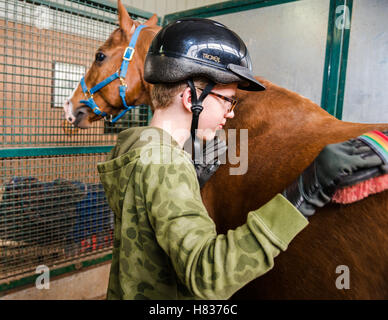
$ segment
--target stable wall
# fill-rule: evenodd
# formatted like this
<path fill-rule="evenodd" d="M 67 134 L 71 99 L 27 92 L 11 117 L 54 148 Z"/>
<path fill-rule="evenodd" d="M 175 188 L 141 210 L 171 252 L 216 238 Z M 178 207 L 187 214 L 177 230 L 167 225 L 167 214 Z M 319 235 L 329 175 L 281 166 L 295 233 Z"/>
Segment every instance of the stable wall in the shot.
<path fill-rule="evenodd" d="M 224 24 L 240 35 L 248 47 L 253 62 L 254 74 L 262 77 L 281 86 L 301 94 L 319 104 L 321 99 L 323 72 L 324 65 L 329 4 L 330 0 L 304 0 L 299 1 L 217 16 L 211 18 Z"/>
<path fill-rule="evenodd" d="M 352 23 L 351 27 L 348 59 L 346 81 L 343 112 L 343 120 L 354 122 L 362 122 L 369 123 L 374 122 L 383 123 L 388 122 L 388 26 L 388 0 L 356 0 L 353 5 Z"/>
<path fill-rule="evenodd" d="M 129 6 L 133 7 L 150 12 L 156 13 L 159 16 L 163 16 L 170 13 L 181 11 L 203 6 L 210 5 L 217 3 L 224 2 L 224 0 L 122 0 L 123 4 Z M 110 0 L 110 2 L 115 3 L 117 2 L 114 0 Z"/>
<path fill-rule="evenodd" d="M 247 45 L 253 61 L 255 75 L 261 76 L 281 86 L 307 97 L 338 118 L 347 121 L 367 123 L 388 123 L 388 90 L 388 57 L 387 52 L 388 36 L 387 32 L 388 0 L 285 0 L 252 1 L 247 0 L 238 2 L 227 2 L 168 15 L 163 18 L 165 24 L 181 17 L 204 17 L 216 20 L 224 24 L 240 35 Z"/>

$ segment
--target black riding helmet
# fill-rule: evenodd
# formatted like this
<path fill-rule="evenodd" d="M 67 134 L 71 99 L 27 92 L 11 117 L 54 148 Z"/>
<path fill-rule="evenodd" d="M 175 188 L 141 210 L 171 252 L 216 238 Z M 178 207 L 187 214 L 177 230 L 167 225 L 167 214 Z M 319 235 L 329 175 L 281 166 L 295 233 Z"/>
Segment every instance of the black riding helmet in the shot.
<path fill-rule="evenodd" d="M 199 164 L 200 145 L 196 135 L 200 113 L 203 109 L 202 102 L 217 83 L 225 84 L 238 82 L 238 88 L 243 90 L 256 91 L 266 90 L 264 86 L 253 77 L 251 60 L 247 48 L 239 36 L 220 23 L 209 19 L 197 18 L 183 18 L 169 24 L 160 30 L 153 40 L 146 57 L 144 69 L 144 78 L 147 82 L 155 84 L 160 83 L 172 83 L 186 80 L 191 90 L 192 110 L 193 116 L 191 126 L 191 135 L 194 146 L 192 155 L 194 164 Z M 209 82 L 198 99 L 196 92 L 193 79 L 197 77 L 205 77 Z"/>
<path fill-rule="evenodd" d="M 238 88 L 243 90 L 260 91 L 266 88 L 253 77 L 251 60 L 247 49 L 244 43 L 238 35 L 220 23 L 209 19 L 197 18 L 183 18 L 171 23 L 160 30 L 152 42 L 145 61 L 144 79 L 150 83 L 171 83 L 197 77 L 205 77 L 216 83 L 225 84 L 235 82 L 239 82 Z"/>

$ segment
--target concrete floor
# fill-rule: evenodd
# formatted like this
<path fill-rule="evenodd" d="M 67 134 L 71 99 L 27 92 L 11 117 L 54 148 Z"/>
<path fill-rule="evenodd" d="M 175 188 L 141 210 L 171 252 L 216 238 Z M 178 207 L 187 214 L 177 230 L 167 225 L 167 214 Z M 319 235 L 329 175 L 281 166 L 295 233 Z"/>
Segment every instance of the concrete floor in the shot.
<path fill-rule="evenodd" d="M 37 289 L 35 285 L 30 286 L 22 289 L 15 289 L 1 297 L 0 300 L 101 300 L 105 299 L 107 290 L 110 267 L 110 262 L 106 262 L 106 263 L 91 267 L 68 275 L 64 275 L 53 278 L 50 279 L 50 289 Z"/>

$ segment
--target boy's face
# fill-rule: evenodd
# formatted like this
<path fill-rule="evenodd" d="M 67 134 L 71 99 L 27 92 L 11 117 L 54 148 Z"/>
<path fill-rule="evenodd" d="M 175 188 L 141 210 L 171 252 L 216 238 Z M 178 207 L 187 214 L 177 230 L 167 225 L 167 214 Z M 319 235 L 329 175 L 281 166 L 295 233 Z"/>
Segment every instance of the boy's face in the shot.
<path fill-rule="evenodd" d="M 222 129 L 226 122 L 228 118 L 234 118 L 234 111 L 230 111 L 231 103 L 215 95 L 210 93 L 203 101 L 203 110 L 200 115 L 197 134 L 198 138 L 202 139 L 209 140 L 213 139 L 215 135 L 217 130 Z M 237 83 L 234 83 L 226 85 L 221 85 L 217 84 L 212 90 L 211 92 L 218 94 L 231 99 L 235 98 L 237 87 Z M 200 90 L 196 91 L 201 94 Z"/>

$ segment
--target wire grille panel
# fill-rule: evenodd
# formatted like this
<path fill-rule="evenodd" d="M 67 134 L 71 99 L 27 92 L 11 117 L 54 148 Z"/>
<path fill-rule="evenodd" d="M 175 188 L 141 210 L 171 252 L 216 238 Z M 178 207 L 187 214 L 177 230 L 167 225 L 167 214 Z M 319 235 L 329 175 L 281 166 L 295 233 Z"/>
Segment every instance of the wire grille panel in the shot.
<path fill-rule="evenodd" d="M 70 264 L 111 252 L 112 244 L 113 214 L 107 203 L 102 185 L 99 180 L 96 165 L 106 159 L 106 151 L 115 144 L 117 133 L 129 127 L 147 125 L 150 117 L 149 106 L 143 106 L 133 109 L 113 126 L 106 125 L 103 121 L 95 122 L 91 129 L 77 130 L 65 124 L 63 116 L 62 102 L 72 91 L 92 63 L 95 51 L 117 26 L 117 10 L 103 1 L 75 0 L 30 1 L 0 0 L 0 283 L 7 283 L 11 280 L 22 278 L 35 273 L 36 267 L 43 264 L 49 267 Z M 132 14 L 132 18 L 144 22 L 145 18 Z"/>
<path fill-rule="evenodd" d="M 74 129 L 64 121 L 62 103 L 70 94 L 93 61 L 96 49 L 105 41 L 116 27 L 117 14 L 114 10 L 106 12 L 92 6 L 93 2 L 79 1 L 44 1 L 52 6 L 42 5 L 40 1 L 0 0 L 0 95 L 1 99 L 0 124 L 2 131 L 0 138 L 0 145 L 11 147 L 59 145 L 111 144 L 115 142 L 116 136 L 111 134 L 134 125 L 143 125 L 147 124 L 148 107 L 144 106 L 132 110 L 113 128 L 109 127 L 102 121 L 95 122 L 91 129 L 85 130 Z M 63 4 L 56 7 L 57 2 Z"/>
<path fill-rule="evenodd" d="M 33 271 L 40 264 L 51 265 L 60 263 L 103 251 L 111 248 L 112 242 L 113 215 L 107 203 L 103 188 L 99 181 L 95 171 L 97 163 L 105 160 L 106 154 L 81 155 L 23 158 L 1 160 L 0 218 L 0 280 L 23 273 Z"/>

